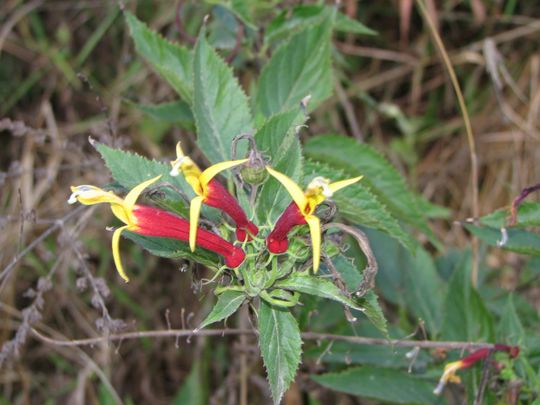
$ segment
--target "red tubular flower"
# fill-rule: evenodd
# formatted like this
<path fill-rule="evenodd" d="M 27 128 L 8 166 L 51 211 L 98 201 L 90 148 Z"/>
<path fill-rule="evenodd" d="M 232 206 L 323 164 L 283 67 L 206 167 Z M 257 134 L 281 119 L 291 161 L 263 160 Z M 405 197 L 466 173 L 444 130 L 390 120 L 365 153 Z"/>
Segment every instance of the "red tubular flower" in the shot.
<path fill-rule="evenodd" d="M 448 382 L 460 383 L 461 379 L 455 374 L 459 370 L 469 368 L 479 361 L 487 358 L 491 350 L 492 351 L 506 351 L 512 359 L 519 355 L 520 350 L 518 346 L 510 346 L 502 344 L 495 344 L 493 349 L 484 348 L 475 351 L 463 358 L 445 365 L 443 374 L 440 379 L 438 384 L 434 391 L 434 395 L 440 395 Z"/>
<path fill-rule="evenodd" d="M 113 257 L 117 270 L 126 283 L 129 279 L 124 271 L 120 258 L 119 245 L 121 233 L 126 230 L 145 236 L 172 238 L 182 241 L 189 241 L 191 227 L 188 221 L 164 210 L 148 206 L 135 204 L 137 199 L 144 189 L 159 179 L 159 176 L 142 183 L 133 188 L 123 199 L 111 192 L 105 191 L 97 187 L 86 185 L 72 187 L 72 194 L 68 203 L 80 202 L 85 205 L 92 205 L 100 203 L 109 203 L 113 214 L 125 224 L 113 232 L 112 243 Z M 197 237 L 196 241 L 201 247 L 214 252 L 224 257 L 226 266 L 233 268 L 237 267 L 243 262 L 245 255 L 242 249 L 233 245 L 217 235 L 202 229 L 197 228 Z"/>
<path fill-rule="evenodd" d="M 238 241 L 252 240 L 251 235 L 258 235 L 258 227 L 249 220 L 237 201 L 219 181 L 212 179 L 207 186 L 208 193 L 206 198 L 204 201 L 205 204 L 219 209 L 227 214 L 235 222 L 237 227 L 236 232 L 236 237 Z"/>
<path fill-rule="evenodd" d="M 191 200 L 190 207 L 190 217 L 191 229 L 189 242 L 191 250 L 194 251 L 196 246 L 196 236 L 201 207 L 203 203 L 210 206 L 217 208 L 229 215 L 236 224 L 237 228 L 236 232 L 237 240 L 242 241 L 251 240 L 251 235 L 256 236 L 258 232 L 257 226 L 250 222 L 239 204 L 223 185 L 213 178 L 222 171 L 246 163 L 247 159 L 223 162 L 213 165 L 202 171 L 192 159 L 185 155 L 179 143 L 177 145 L 177 159 L 171 162 L 172 168 L 170 175 L 175 176 L 182 172 L 186 180 L 191 186 L 197 196 Z"/>
<path fill-rule="evenodd" d="M 283 212 L 275 224 L 272 231 L 267 238 L 267 246 L 270 252 L 276 254 L 280 254 L 286 252 L 289 244 L 287 235 L 295 226 L 302 225 L 307 223 L 297 204 L 293 201 Z"/>

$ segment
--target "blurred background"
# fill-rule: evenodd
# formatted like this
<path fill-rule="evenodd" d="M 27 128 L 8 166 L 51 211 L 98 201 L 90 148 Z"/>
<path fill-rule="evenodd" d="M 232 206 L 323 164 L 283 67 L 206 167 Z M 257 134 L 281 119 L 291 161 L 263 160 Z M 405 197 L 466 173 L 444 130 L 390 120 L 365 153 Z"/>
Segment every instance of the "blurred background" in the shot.
<path fill-rule="evenodd" d="M 132 243 L 121 243 L 123 262 L 133 276 L 130 284 L 123 284 L 114 271 L 107 227 L 111 222 L 110 210 L 67 206 L 70 185 L 85 184 L 106 185 L 110 175 L 88 137 L 163 161 L 174 158 L 174 145 L 179 139 L 195 141 L 193 122 L 184 116 L 157 117 L 148 105 L 176 100 L 174 92 L 136 53 L 120 9 L 125 8 L 169 40 L 191 47 L 205 15 L 209 15 L 209 40 L 230 63 L 247 93 L 271 52 L 258 39 L 278 16 L 290 16 L 289 9 L 310 2 L 260 0 L 249 5 L 257 27 L 248 34 L 226 2 L 112 1 L 90 0 L 5 0 L 0 3 L 0 313 L 0 402 L 8 404 L 45 403 L 238 403 L 239 353 L 246 353 L 249 369 L 249 399 L 255 403 L 271 403 L 256 340 L 235 337 L 164 339 L 147 338 L 77 347 L 48 344 L 34 336 L 29 325 L 56 339 L 95 337 L 106 331 L 158 330 L 195 327 L 211 309 L 212 295 L 199 284 L 205 269 L 151 256 Z M 340 10 L 378 34 L 335 33 L 333 55 L 335 74 L 334 95 L 314 112 L 302 137 L 330 133 L 345 134 L 375 147 L 397 167 L 413 190 L 448 210 L 430 224 L 445 250 L 428 247 L 443 282 L 448 280 L 447 266 L 467 253 L 472 239 L 458 222 L 472 216 L 469 147 L 455 95 L 428 28 L 413 0 L 358 1 L 342 0 Z M 425 1 L 461 84 L 474 132 L 479 169 L 479 215 L 508 205 L 524 187 L 540 182 L 540 3 L 511 0 Z M 486 297 L 495 294 L 486 306 L 494 309 L 512 289 L 522 324 L 533 335 L 537 332 L 540 303 L 540 261 L 481 247 Z M 295 384 L 285 396 L 284 404 L 321 403 L 352 404 L 373 402 L 322 387 L 311 380 L 308 375 L 348 364 L 376 364 L 388 354 L 352 356 L 346 349 L 324 362 L 316 341 L 304 345 L 306 355 Z M 403 333 L 413 333 L 417 324 L 413 302 L 391 299 L 403 285 L 388 272 L 377 280 L 386 317 Z M 339 308 L 326 304 L 304 329 L 352 333 Z M 405 259 L 379 247 L 383 267 L 399 266 Z M 533 373 L 537 375 L 539 351 L 530 350 Z M 374 245 L 391 243 L 373 234 Z M 355 334 L 376 333 L 360 327 Z M 236 317 L 227 323 L 231 327 L 240 322 Z"/>

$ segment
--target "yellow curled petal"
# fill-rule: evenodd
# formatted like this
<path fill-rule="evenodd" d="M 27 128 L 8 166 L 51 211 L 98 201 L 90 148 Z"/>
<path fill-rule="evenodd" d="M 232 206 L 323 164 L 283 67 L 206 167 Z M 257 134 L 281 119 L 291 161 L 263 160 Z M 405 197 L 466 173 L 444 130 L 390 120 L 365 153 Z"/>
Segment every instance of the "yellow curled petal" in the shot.
<path fill-rule="evenodd" d="M 119 197 L 113 193 L 91 185 L 81 185 L 79 186 L 71 186 L 72 193 L 68 201 L 69 204 L 72 204 L 78 201 L 82 204 L 87 205 L 92 205 L 100 203 L 109 203 L 122 204 L 123 200 Z"/>
<path fill-rule="evenodd" d="M 341 189 L 357 182 L 363 178 L 363 176 L 359 176 L 357 177 L 332 183 L 328 186 L 332 193 L 334 193 Z"/>
<path fill-rule="evenodd" d="M 121 233 L 129 227 L 127 226 L 122 226 L 114 231 L 112 238 L 112 249 L 114 262 L 117 270 L 122 279 L 127 283 L 129 279 L 124 270 L 121 261 L 119 249 L 119 244 Z"/>
<path fill-rule="evenodd" d="M 303 191 L 300 186 L 287 176 L 267 166 L 266 168 L 268 172 L 282 184 L 287 190 L 291 196 L 293 200 L 297 205 L 303 214 L 308 202 L 308 201 Z"/>
<path fill-rule="evenodd" d="M 314 273 L 317 273 L 319 266 L 320 262 L 321 248 L 321 229 L 320 222 L 319 218 L 313 215 L 305 216 L 305 219 L 309 226 L 311 237 L 312 242 L 313 258 L 313 269 Z"/>
<path fill-rule="evenodd" d="M 196 245 L 196 240 L 198 224 L 202 203 L 204 198 L 200 196 L 192 198 L 190 205 L 190 221 L 189 242 L 190 248 L 192 252 L 195 251 Z"/>
<path fill-rule="evenodd" d="M 142 191 L 150 185 L 154 183 L 162 177 L 160 175 L 153 178 L 143 182 L 136 186 L 128 193 L 124 199 L 124 207 L 127 212 L 130 213 Z"/>
<path fill-rule="evenodd" d="M 225 170 L 242 164 L 248 161 L 248 159 L 240 159 L 242 160 L 227 161 L 218 163 L 209 167 L 202 172 L 199 178 L 201 184 L 204 189 L 208 183 L 219 173 Z"/>

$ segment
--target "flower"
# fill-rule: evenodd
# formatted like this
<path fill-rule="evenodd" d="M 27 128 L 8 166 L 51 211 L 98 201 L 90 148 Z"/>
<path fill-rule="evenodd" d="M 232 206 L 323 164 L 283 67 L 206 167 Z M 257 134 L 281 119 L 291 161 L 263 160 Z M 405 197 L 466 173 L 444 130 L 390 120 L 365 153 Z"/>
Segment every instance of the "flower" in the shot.
<path fill-rule="evenodd" d="M 510 346 L 502 344 L 495 344 L 493 349 L 483 348 L 475 351 L 463 358 L 457 361 L 451 362 L 445 365 L 443 373 L 436 388 L 433 392 L 436 395 L 440 395 L 448 382 L 459 383 L 461 382 L 461 378 L 455 374 L 459 370 L 469 368 L 479 361 L 488 357 L 491 351 L 504 351 L 508 353 L 512 359 L 518 356 L 520 350 L 518 346 Z"/>
<path fill-rule="evenodd" d="M 119 275 L 127 282 L 129 281 L 121 262 L 119 251 L 119 242 L 122 232 L 127 230 L 145 236 L 162 237 L 176 239 L 182 241 L 188 241 L 190 233 L 190 223 L 186 220 L 164 210 L 149 206 L 135 204 L 137 199 L 145 188 L 157 181 L 162 176 L 157 176 L 134 187 L 123 199 L 112 192 L 106 191 L 94 186 L 86 185 L 71 187 L 72 193 L 68 201 L 71 205 L 78 201 L 85 205 L 92 205 L 102 203 L 110 203 L 113 214 L 126 225 L 118 228 L 113 232 L 112 243 L 113 259 Z M 197 242 L 201 247 L 214 252 L 224 257 L 226 266 L 233 268 L 237 267 L 243 262 L 245 255 L 242 249 L 233 245 L 217 235 L 203 229 L 198 229 Z"/>
<path fill-rule="evenodd" d="M 242 164 L 248 161 L 248 159 L 229 161 L 222 162 L 211 166 L 202 172 L 193 160 L 188 156 L 184 155 L 179 141 L 176 148 L 177 159 L 171 162 L 172 168 L 170 174 L 175 177 L 181 172 L 185 175 L 186 181 L 190 184 L 197 196 L 192 199 L 190 205 L 190 222 L 191 226 L 190 231 L 189 242 L 191 250 L 195 251 L 197 227 L 202 203 L 212 207 L 217 208 L 229 215 L 236 224 L 236 234 L 237 240 L 243 241 L 251 239 L 250 234 L 254 236 L 258 234 L 258 227 L 249 221 L 246 215 L 238 203 L 221 183 L 213 178 L 222 171 Z"/>
<path fill-rule="evenodd" d="M 321 230 L 319 218 L 313 214 L 317 206 L 327 198 L 331 197 L 335 192 L 360 180 L 363 176 L 353 178 L 332 183 L 327 179 L 321 177 L 317 177 L 312 180 L 304 193 L 301 189 L 294 181 L 287 176 L 268 167 L 267 168 L 268 172 L 280 182 L 285 187 L 292 197 L 293 201 L 284 211 L 276 223 L 272 231 L 267 238 L 267 245 L 270 252 L 278 254 L 287 251 L 288 247 L 288 241 L 287 236 L 293 227 L 308 223 L 312 240 L 313 260 L 313 267 L 314 273 L 318 271 L 320 260 Z"/>

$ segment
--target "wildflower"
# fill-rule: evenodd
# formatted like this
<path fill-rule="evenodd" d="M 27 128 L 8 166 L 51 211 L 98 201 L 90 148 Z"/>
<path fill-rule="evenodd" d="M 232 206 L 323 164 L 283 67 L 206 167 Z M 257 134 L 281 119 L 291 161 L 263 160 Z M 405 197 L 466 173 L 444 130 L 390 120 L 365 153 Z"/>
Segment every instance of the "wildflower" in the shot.
<path fill-rule="evenodd" d="M 102 203 L 109 203 L 113 214 L 126 225 L 116 229 L 113 234 L 112 241 L 113 258 L 119 275 L 127 282 L 129 281 L 121 262 L 119 251 L 119 242 L 122 232 L 129 231 L 146 236 L 170 238 L 185 241 L 189 240 L 190 230 L 190 223 L 186 220 L 164 210 L 149 206 L 135 204 L 137 199 L 145 188 L 157 181 L 162 176 L 157 176 L 138 185 L 129 192 L 124 199 L 111 192 L 89 185 L 83 185 L 71 188 L 72 193 L 68 201 L 71 205 L 78 201 L 85 205 L 92 205 Z M 233 245 L 217 235 L 199 228 L 196 242 L 202 247 L 224 257 L 226 266 L 233 268 L 239 266 L 246 256 L 242 249 Z"/>
<path fill-rule="evenodd" d="M 190 157 L 184 155 L 179 142 L 176 149 L 177 155 L 177 159 L 171 162 L 172 168 L 170 174 L 175 177 L 181 172 L 185 175 L 186 181 L 190 184 L 197 196 L 191 200 L 190 207 L 190 229 L 189 242 L 191 250 L 195 251 L 196 241 L 197 226 L 200 214 L 201 206 L 204 203 L 209 206 L 220 209 L 231 217 L 236 224 L 236 234 L 237 240 L 243 241 L 251 239 L 250 234 L 254 236 L 258 234 L 258 228 L 253 223 L 249 221 L 246 215 L 238 203 L 221 183 L 213 178 L 222 171 L 245 163 L 249 159 L 245 159 L 223 162 L 213 165 L 202 171 Z"/>
<path fill-rule="evenodd" d="M 331 197 L 335 192 L 360 180 L 363 176 L 353 178 L 332 183 L 327 179 L 320 177 L 314 178 L 308 186 L 305 192 L 291 179 L 287 176 L 268 167 L 267 168 L 268 172 L 280 182 L 288 191 L 294 200 L 284 211 L 275 224 L 274 228 L 267 238 L 267 245 L 270 252 L 278 254 L 287 251 L 288 247 L 288 241 L 287 236 L 293 227 L 307 223 L 309 227 L 312 241 L 313 259 L 313 267 L 314 273 L 318 271 L 320 260 L 321 230 L 319 218 L 313 214 L 317 206 L 327 198 Z"/>
<path fill-rule="evenodd" d="M 485 348 L 477 350 L 462 359 L 446 364 L 442 375 L 437 386 L 433 392 L 436 395 L 440 395 L 448 382 L 459 383 L 461 382 L 461 378 L 455 374 L 457 371 L 471 367 L 480 360 L 487 358 L 491 350 L 496 351 L 505 351 L 513 358 L 517 357 L 520 350 L 518 346 L 509 346 L 502 344 L 497 344 L 491 349 Z"/>

